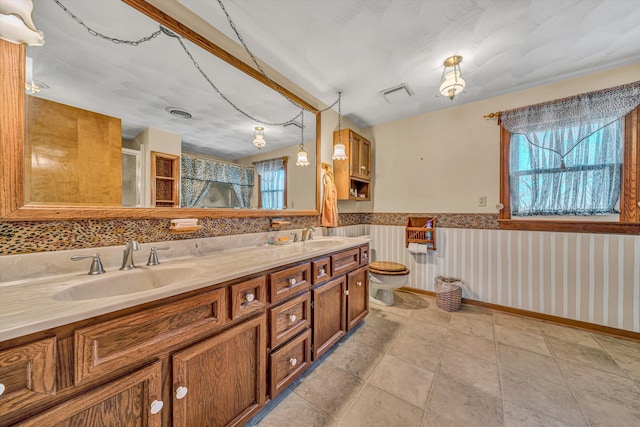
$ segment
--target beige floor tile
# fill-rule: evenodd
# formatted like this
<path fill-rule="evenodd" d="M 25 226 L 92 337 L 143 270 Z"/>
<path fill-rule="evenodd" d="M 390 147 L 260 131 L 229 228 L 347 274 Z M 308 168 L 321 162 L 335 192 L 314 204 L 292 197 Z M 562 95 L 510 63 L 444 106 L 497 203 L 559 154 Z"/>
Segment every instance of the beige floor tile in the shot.
<path fill-rule="evenodd" d="M 539 371 L 533 371 L 526 373 L 501 367 L 502 396 L 505 401 L 514 403 L 520 407 L 544 414 L 552 418 L 558 419 L 570 425 L 584 425 L 584 417 L 568 386 L 546 380 L 539 375 Z"/>
<path fill-rule="evenodd" d="M 518 406 L 512 402 L 504 401 L 504 407 L 505 427 L 570 427 L 587 426 L 586 420 L 578 424 L 569 424 L 549 416 L 549 415 Z"/>
<path fill-rule="evenodd" d="M 496 349 L 495 342 L 479 336 L 470 335 L 456 330 L 449 330 L 446 343 L 446 348 L 454 350 L 480 358 L 489 362 L 494 363 L 497 361 L 496 354 Z"/>
<path fill-rule="evenodd" d="M 454 330 L 472 335 L 480 336 L 490 340 L 494 339 L 493 323 L 479 320 L 475 317 L 470 317 L 459 314 L 454 314 L 449 324 L 449 329 Z"/>
<path fill-rule="evenodd" d="M 326 360 L 343 369 L 364 380 L 367 379 L 384 354 L 383 350 L 359 342 L 355 340 L 347 339 L 340 343 L 336 349 L 328 356 Z"/>
<path fill-rule="evenodd" d="M 344 427 L 420 427 L 423 416 L 423 410 L 400 399 L 372 385 L 367 384 L 355 400 L 349 409 L 339 421 L 337 425 Z"/>
<path fill-rule="evenodd" d="M 417 340 L 424 340 L 431 341 L 434 339 L 444 339 L 447 334 L 447 329 L 440 326 L 422 323 L 410 322 L 403 326 L 398 335 L 399 336 L 410 337 Z"/>
<path fill-rule="evenodd" d="M 580 394 L 578 397 L 579 402 L 591 426 L 600 426 L 631 427 L 640 425 L 640 408 L 638 404 L 633 405 L 625 404 L 615 401 L 610 401 L 588 394 Z"/>
<path fill-rule="evenodd" d="M 410 332 L 407 332 L 403 330 L 396 338 L 390 347 L 387 354 L 397 357 L 418 367 L 429 371 L 434 372 L 440 360 L 446 339 L 446 333 L 441 331 L 432 333 L 431 335 L 422 335 L 418 338 Z"/>
<path fill-rule="evenodd" d="M 496 363 L 491 363 L 473 356 L 448 349 L 446 349 L 442 357 L 438 372 L 455 379 L 456 381 L 470 385 L 497 396 L 500 396 L 500 387 L 498 371 L 498 367 Z"/>
<path fill-rule="evenodd" d="M 509 327 L 496 325 L 494 328 L 495 340 L 499 343 L 521 348 L 546 355 L 551 356 L 551 354 L 544 337 L 541 333 L 533 333 L 518 329 L 513 329 Z"/>
<path fill-rule="evenodd" d="M 540 328 L 547 337 L 553 337 L 566 342 L 599 349 L 601 348 L 597 341 L 594 338 L 591 333 L 578 329 L 570 327 L 542 321 L 540 321 L 539 324 Z"/>
<path fill-rule="evenodd" d="M 481 307 L 474 306 L 465 304 L 462 304 L 460 310 L 451 313 L 455 317 L 463 317 L 483 322 L 493 323 L 493 313 L 491 310 Z"/>
<path fill-rule="evenodd" d="M 432 412 L 428 411 L 425 414 L 421 427 L 461 427 L 451 421 L 447 420 Z"/>
<path fill-rule="evenodd" d="M 568 343 L 555 338 L 547 338 L 553 354 L 560 359 L 576 362 L 602 370 L 620 375 L 624 375 L 624 371 L 619 367 L 611 356 L 605 350 L 581 345 Z"/>
<path fill-rule="evenodd" d="M 401 316 L 406 317 L 410 316 L 415 307 L 414 305 L 410 303 L 409 297 L 405 296 L 410 294 L 395 292 L 395 302 L 393 306 L 388 306 L 374 302 L 370 302 L 370 307 L 386 312 L 392 313 Z"/>
<path fill-rule="evenodd" d="M 528 375 L 536 375 L 540 378 L 560 384 L 565 384 L 562 374 L 558 366 L 556 361 L 553 357 L 544 355 L 519 348 L 502 344 L 498 344 L 498 365 L 501 371 L 504 369 L 516 370 Z"/>
<path fill-rule="evenodd" d="M 340 368 L 325 360 L 325 362 L 320 364 L 317 368 L 301 381 L 299 385 L 294 389 L 294 392 L 315 407 L 335 418 L 338 418 L 346 410 L 350 403 L 360 391 L 365 383 L 350 373 Z"/>
<path fill-rule="evenodd" d="M 509 328 L 532 333 L 540 334 L 541 332 L 539 325 L 539 322 L 533 319 L 498 312 L 494 312 L 493 315 L 494 324 Z"/>
<path fill-rule="evenodd" d="M 622 377 L 603 371 L 583 365 L 561 361 L 560 366 L 570 387 L 574 390 L 579 402 L 587 395 L 601 400 L 603 404 L 607 404 L 611 402 L 616 402 L 623 406 L 632 407 L 636 406 L 636 412 L 640 412 L 640 391 L 632 381 L 626 377 Z"/>
<path fill-rule="evenodd" d="M 390 355 L 385 355 L 369 378 L 370 383 L 418 407 L 423 408 L 426 404 L 434 375 L 432 372 L 423 369 Z"/>
<path fill-rule="evenodd" d="M 275 427 L 294 426 L 317 427 L 325 427 L 335 425 L 335 421 L 326 413 L 316 408 L 295 393 L 291 393 L 283 400 L 260 421 L 257 425 L 259 427 Z"/>
<path fill-rule="evenodd" d="M 598 334 L 594 334 L 595 339 L 602 344 L 605 349 L 617 363 L 636 384 L 640 387 L 640 342 L 622 339 Z"/>
<path fill-rule="evenodd" d="M 405 292 L 400 290 L 395 290 L 394 293 L 397 302 L 399 297 L 403 303 L 409 306 L 411 306 L 415 309 L 420 308 L 425 308 L 431 305 L 431 304 L 435 305 L 435 299 L 422 295 L 409 292 Z"/>
<path fill-rule="evenodd" d="M 434 306 L 430 306 L 425 308 L 415 308 L 411 314 L 412 321 L 421 323 L 430 324 L 442 327 L 448 327 L 450 321 L 452 316 L 451 314 L 438 308 Z"/>
<path fill-rule="evenodd" d="M 407 318 L 395 314 L 382 312 L 379 310 L 372 310 L 363 323 L 353 334 L 349 339 L 353 339 L 364 344 L 380 349 L 387 349 L 402 326 L 406 323 Z"/>
<path fill-rule="evenodd" d="M 458 382 L 453 378 L 438 372 L 427 409 L 445 419 L 462 426 L 503 426 L 503 415 L 502 400 L 498 397 L 472 386 Z"/>

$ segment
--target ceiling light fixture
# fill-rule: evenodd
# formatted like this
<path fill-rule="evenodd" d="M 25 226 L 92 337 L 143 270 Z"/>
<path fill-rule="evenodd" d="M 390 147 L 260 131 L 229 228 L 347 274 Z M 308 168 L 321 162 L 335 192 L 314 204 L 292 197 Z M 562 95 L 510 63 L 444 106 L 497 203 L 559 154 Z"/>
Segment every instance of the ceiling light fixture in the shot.
<path fill-rule="evenodd" d="M 338 92 L 338 111 L 339 115 L 338 118 L 338 140 L 334 147 L 334 151 L 332 157 L 333 160 L 346 160 L 347 158 L 346 153 L 346 149 L 345 145 L 341 143 L 340 139 L 341 123 L 341 92 Z"/>
<path fill-rule="evenodd" d="M 173 116 L 178 118 L 185 119 L 189 119 L 194 118 L 192 114 L 186 110 L 180 107 L 166 107 L 165 110 L 166 111 Z"/>
<path fill-rule="evenodd" d="M 262 127 L 255 127 L 253 144 L 259 149 L 263 148 L 266 144 L 266 142 L 264 138 L 264 128 Z"/>
<path fill-rule="evenodd" d="M 462 77 L 460 65 L 462 61 L 463 57 L 458 55 L 454 55 L 444 60 L 443 65 L 443 72 L 439 89 L 441 95 L 447 97 L 452 101 L 456 95 L 464 91 L 465 87 L 465 82 Z"/>
<path fill-rule="evenodd" d="M 18 44 L 25 43 L 30 46 L 42 46 L 44 43 L 44 33 L 36 28 L 32 18 L 33 4 L 31 0 L 16 0 L 12 1 L 0 1 L 0 38 L 10 42 Z"/>
<path fill-rule="evenodd" d="M 304 109 L 302 109 L 301 114 L 301 139 L 300 148 L 297 154 L 297 159 L 296 166 L 309 166 L 310 164 L 307 153 L 304 148 Z"/>

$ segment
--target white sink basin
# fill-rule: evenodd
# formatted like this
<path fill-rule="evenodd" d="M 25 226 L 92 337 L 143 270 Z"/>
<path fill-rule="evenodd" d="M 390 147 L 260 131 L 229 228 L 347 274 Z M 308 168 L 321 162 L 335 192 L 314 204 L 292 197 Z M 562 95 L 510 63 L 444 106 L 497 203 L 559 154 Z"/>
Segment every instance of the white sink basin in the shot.
<path fill-rule="evenodd" d="M 157 267 L 118 272 L 110 274 L 108 272 L 99 276 L 90 276 L 77 280 L 78 284 L 73 285 L 55 294 L 52 298 L 59 301 L 74 301 L 98 299 L 111 297 L 140 292 L 171 285 L 194 276 L 194 269 L 186 267 Z"/>

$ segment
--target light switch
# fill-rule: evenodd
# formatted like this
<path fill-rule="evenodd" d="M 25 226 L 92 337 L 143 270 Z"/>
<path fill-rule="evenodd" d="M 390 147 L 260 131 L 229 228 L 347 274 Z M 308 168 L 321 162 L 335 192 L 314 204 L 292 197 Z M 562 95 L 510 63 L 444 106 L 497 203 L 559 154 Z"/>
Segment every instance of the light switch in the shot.
<path fill-rule="evenodd" d="M 487 205 L 487 196 L 479 196 L 478 199 L 478 207 L 486 207 Z"/>

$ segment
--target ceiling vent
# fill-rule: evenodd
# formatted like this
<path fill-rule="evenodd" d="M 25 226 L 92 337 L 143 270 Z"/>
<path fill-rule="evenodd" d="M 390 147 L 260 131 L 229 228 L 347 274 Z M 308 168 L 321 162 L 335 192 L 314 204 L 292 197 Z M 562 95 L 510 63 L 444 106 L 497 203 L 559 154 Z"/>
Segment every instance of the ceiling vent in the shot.
<path fill-rule="evenodd" d="M 173 116 L 176 117 L 183 119 L 190 119 L 194 116 L 192 114 L 184 109 L 177 107 L 169 107 L 165 108 L 165 112 L 166 111 Z"/>
<path fill-rule="evenodd" d="M 410 87 L 406 83 L 402 83 L 402 84 L 383 90 L 380 92 L 384 97 L 386 101 L 392 104 L 405 100 L 409 97 L 414 95 L 414 93 Z"/>

